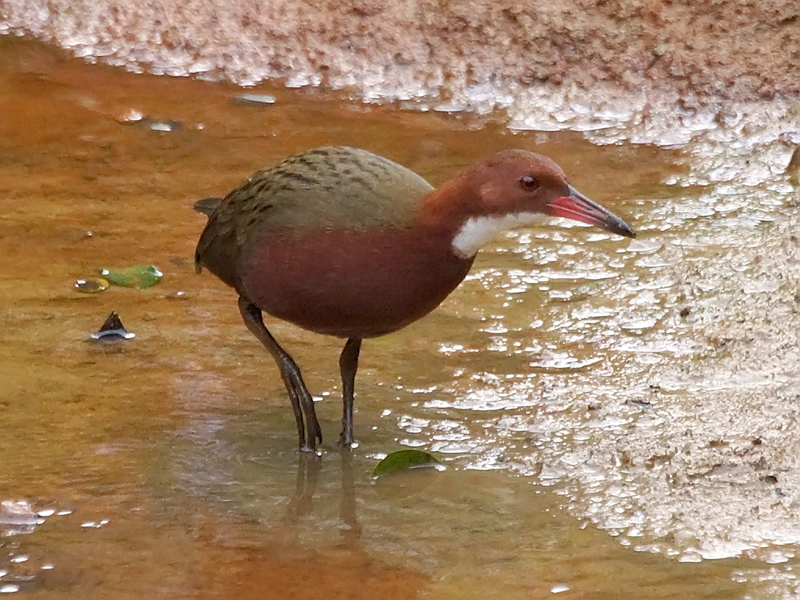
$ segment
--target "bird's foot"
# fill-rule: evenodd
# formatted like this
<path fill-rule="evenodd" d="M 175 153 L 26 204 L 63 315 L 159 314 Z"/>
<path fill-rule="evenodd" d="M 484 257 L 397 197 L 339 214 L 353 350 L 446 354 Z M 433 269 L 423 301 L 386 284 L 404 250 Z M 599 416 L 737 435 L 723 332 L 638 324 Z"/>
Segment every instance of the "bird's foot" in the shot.
<path fill-rule="evenodd" d="M 322 443 L 322 434 L 318 423 L 315 417 L 308 424 L 304 433 L 301 437 L 299 447 L 301 452 L 321 455 L 321 452 L 317 449 L 318 445 Z"/>
<path fill-rule="evenodd" d="M 353 449 L 358 447 L 358 442 L 353 439 L 352 431 L 348 431 L 344 428 L 340 435 L 339 440 L 339 446 L 343 449 L 348 450 Z"/>
<path fill-rule="evenodd" d="M 316 444 L 302 443 L 299 448 L 301 453 L 311 456 L 322 456 L 322 451 L 317 448 Z"/>

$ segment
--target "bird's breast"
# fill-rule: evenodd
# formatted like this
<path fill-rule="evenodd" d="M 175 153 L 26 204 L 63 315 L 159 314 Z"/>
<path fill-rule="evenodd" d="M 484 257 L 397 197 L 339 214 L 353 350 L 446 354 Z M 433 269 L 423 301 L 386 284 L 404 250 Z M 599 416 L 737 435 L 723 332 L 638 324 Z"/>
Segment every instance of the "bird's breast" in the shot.
<path fill-rule="evenodd" d="M 412 229 L 383 229 L 351 230 L 338 228 L 303 231 L 271 230 L 261 234 L 243 255 L 240 270 L 244 295 L 263 311 L 312 331 L 342 337 L 374 337 L 398 330 L 432 311 L 465 278 L 473 259 L 462 259 L 453 254 L 449 239 L 430 235 Z"/>

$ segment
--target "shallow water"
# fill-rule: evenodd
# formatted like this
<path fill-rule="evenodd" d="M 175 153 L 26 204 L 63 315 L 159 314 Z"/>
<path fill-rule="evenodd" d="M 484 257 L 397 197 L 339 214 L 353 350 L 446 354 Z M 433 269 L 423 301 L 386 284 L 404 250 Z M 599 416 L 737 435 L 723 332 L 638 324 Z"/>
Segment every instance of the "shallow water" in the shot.
<path fill-rule="evenodd" d="M 786 597 L 797 591 L 795 550 L 800 541 L 796 346 L 796 192 L 780 172 L 790 151 L 772 138 L 730 141 L 746 118 L 675 147 L 621 142 L 618 134 L 508 131 L 499 117 L 415 112 L 352 103 L 317 92 L 261 87 L 251 91 L 275 96 L 275 103 L 259 107 L 234 101 L 243 91 L 231 85 L 132 74 L 82 62 L 30 41 L 0 37 L 0 113 L 0 151 L 2 207 L 0 294 L 0 500 L 28 502 L 0 510 L 0 590 L 44 598 L 215 597 L 469 598 L 588 597 L 707 598 Z M 191 256 L 204 219 L 191 210 L 194 199 L 224 193 L 254 170 L 299 150 L 330 143 L 364 147 L 409 166 L 436 184 L 490 151 L 513 146 L 536 149 L 561 162 L 577 188 L 629 218 L 641 236 L 632 242 L 564 221 L 508 233 L 481 253 L 468 280 L 432 315 L 398 334 L 365 343 L 357 385 L 356 435 L 360 443 L 350 459 L 335 450 L 340 410 L 336 361 L 341 344 L 276 322 L 270 328 L 304 368 L 326 436 L 321 460 L 298 458 L 293 420 L 274 364 L 240 322 L 233 293 L 209 274 L 195 275 Z M 121 267 L 152 262 L 165 273 L 161 283 L 144 291 L 113 287 L 94 296 L 75 292 L 73 282 L 104 267 Z M 451 468 L 375 484 L 368 473 L 383 454 L 408 446 L 435 451 Z M 113 309 L 137 337 L 125 343 L 98 345 L 87 340 Z"/>

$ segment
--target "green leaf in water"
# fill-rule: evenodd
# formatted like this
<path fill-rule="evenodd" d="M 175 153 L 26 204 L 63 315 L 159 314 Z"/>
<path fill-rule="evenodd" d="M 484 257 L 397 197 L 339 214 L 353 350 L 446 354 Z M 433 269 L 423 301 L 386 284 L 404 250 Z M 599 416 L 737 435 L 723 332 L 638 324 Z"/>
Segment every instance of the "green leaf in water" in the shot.
<path fill-rule="evenodd" d="M 137 265 L 121 270 L 101 269 L 100 273 L 110 284 L 123 287 L 140 288 L 147 288 L 157 284 L 163 275 L 161 271 L 154 265 Z"/>
<path fill-rule="evenodd" d="M 444 465 L 436 457 L 429 453 L 423 451 L 412 449 L 403 449 L 389 454 L 377 464 L 373 471 L 372 476 L 375 478 L 390 474 L 418 468 L 433 468 L 437 470 L 444 470 Z"/>

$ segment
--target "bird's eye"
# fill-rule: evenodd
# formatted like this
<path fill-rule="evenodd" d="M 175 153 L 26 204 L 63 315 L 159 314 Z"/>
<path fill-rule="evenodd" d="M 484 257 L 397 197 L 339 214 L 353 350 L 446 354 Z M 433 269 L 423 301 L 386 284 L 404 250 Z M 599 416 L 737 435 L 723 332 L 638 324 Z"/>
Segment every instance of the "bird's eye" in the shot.
<path fill-rule="evenodd" d="M 526 191 L 535 191 L 539 186 L 539 180 L 535 177 L 528 175 L 521 177 L 520 182 L 521 187 Z"/>

